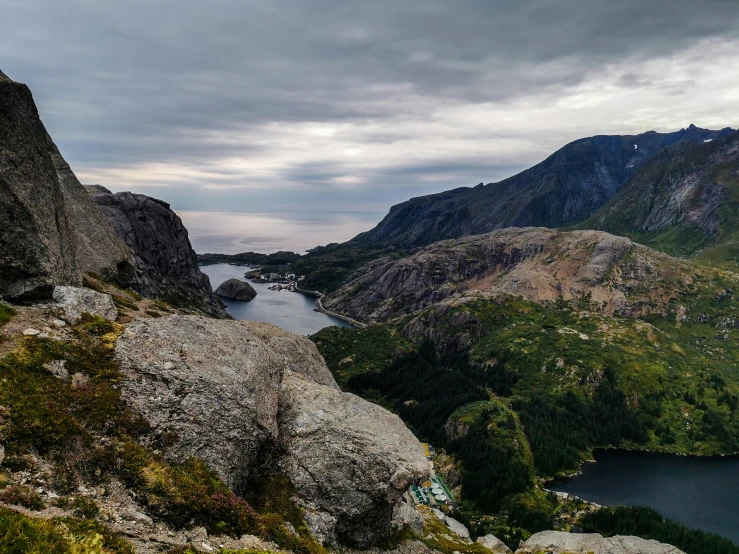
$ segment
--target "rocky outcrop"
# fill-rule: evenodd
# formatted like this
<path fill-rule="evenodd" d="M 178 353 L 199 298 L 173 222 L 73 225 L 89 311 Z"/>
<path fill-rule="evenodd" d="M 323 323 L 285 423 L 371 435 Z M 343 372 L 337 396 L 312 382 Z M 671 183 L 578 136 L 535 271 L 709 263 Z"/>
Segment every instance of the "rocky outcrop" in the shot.
<path fill-rule="evenodd" d="M 133 288 L 144 296 L 158 296 L 179 307 L 193 307 L 216 317 L 228 317 L 219 301 L 214 297 L 208 277 L 200 271 L 195 253 L 192 248 L 187 231 L 181 220 L 167 203 L 144 195 L 128 192 L 112 193 L 101 185 L 87 186 L 89 195 L 115 231 L 128 247 L 135 260 L 136 273 Z"/>
<path fill-rule="evenodd" d="M 290 479 L 305 510 L 305 520 L 316 536 L 328 543 L 338 540 L 362 547 L 389 535 L 392 510 L 407 486 L 426 477 L 429 466 L 420 444 L 398 417 L 353 395 L 341 393 L 313 343 L 266 323 L 215 320 L 192 316 L 173 316 L 164 318 L 140 320 L 129 325 L 116 343 L 116 352 L 124 377 L 121 387 L 123 398 L 146 418 L 152 428 L 150 439 L 164 445 L 166 457 L 179 461 L 198 455 L 229 485 L 239 491 L 270 456 L 277 456 L 277 464 Z"/>
<path fill-rule="evenodd" d="M 599 534 L 580 534 L 552 531 L 543 531 L 533 535 L 519 546 L 515 554 L 537 554 L 543 552 L 549 552 L 556 554 L 685 554 L 681 550 L 671 545 L 632 536 L 616 536 L 605 538 Z"/>
<path fill-rule="evenodd" d="M 469 540 L 470 536 L 469 530 L 460 522 L 455 519 L 448 516 L 438 509 L 433 509 L 433 514 L 443 523 L 456 535 L 462 539 Z"/>
<path fill-rule="evenodd" d="M 85 312 L 94 316 L 98 316 L 109 321 L 115 321 L 118 315 L 117 309 L 110 295 L 97 292 L 89 289 L 66 286 L 58 286 L 54 288 L 53 296 L 53 300 L 61 309 L 64 315 L 64 320 L 69 323 L 77 323 Z"/>
<path fill-rule="evenodd" d="M 689 264 L 634 243 L 628 239 L 594 231 L 565 232 L 540 228 L 509 228 L 488 234 L 435 243 L 406 258 L 368 266 L 335 292 L 321 299 L 325 308 L 364 321 L 385 321 L 400 315 L 407 315 L 451 299 L 486 294 L 517 295 L 538 303 L 587 299 L 591 307 L 607 314 L 636 315 L 664 309 L 667 300 L 685 285 L 691 273 Z"/>
<path fill-rule="evenodd" d="M 252 300 L 257 294 L 256 290 L 247 282 L 232 278 L 224 282 L 216 289 L 215 294 L 224 298 L 247 302 Z"/>
<path fill-rule="evenodd" d="M 509 554 L 512 552 L 505 543 L 492 534 L 488 534 L 477 538 L 476 542 L 491 551 L 497 554 Z"/>
<path fill-rule="evenodd" d="M 393 508 L 409 485 L 416 483 L 428 472 L 428 463 L 417 440 L 397 416 L 354 395 L 321 385 L 297 375 L 288 373 L 283 380 L 280 392 L 280 431 L 281 443 L 286 453 L 282 463 L 303 502 L 306 511 L 327 514 L 336 519 L 335 530 L 337 540 L 369 547 L 378 537 L 378 528 L 387 531 Z"/>
<path fill-rule="evenodd" d="M 484 233 L 500 228 L 531 226 L 561 227 L 581 220 L 589 216 L 611 199 L 634 174 L 665 147 L 682 143 L 699 144 L 725 136 L 734 131 L 730 128 L 714 131 L 691 126 L 672 133 L 658 133 L 651 131 L 637 135 L 594 136 L 577 140 L 565 146 L 535 166 L 500 182 L 471 188 L 465 187 L 412 199 L 392 207 L 389 213 L 375 228 L 356 237 L 351 243 L 390 244 L 406 247 L 422 246 L 436 241 Z"/>
<path fill-rule="evenodd" d="M 133 275 L 132 257 L 127 249 L 92 203 L 44 128 L 29 88 L 2 75 L 0 79 L 0 296 L 10 299 L 50 298 L 55 285 L 79 284 L 84 273 L 94 272 L 121 285 L 128 285 Z"/>

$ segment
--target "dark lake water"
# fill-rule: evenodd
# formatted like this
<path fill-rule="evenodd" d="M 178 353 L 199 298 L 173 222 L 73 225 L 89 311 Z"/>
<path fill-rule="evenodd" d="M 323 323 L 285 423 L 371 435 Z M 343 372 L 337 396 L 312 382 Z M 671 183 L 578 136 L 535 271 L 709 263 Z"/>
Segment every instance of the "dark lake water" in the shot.
<path fill-rule="evenodd" d="M 608 450 L 595 452 L 596 463 L 584 464 L 582 474 L 550 485 L 553 490 L 573 494 L 586 500 L 603 505 L 638 505 L 651 507 L 667 517 L 680 522 L 690 527 L 720 534 L 739 544 L 739 456 L 702 458 L 638 452 Z"/>
<path fill-rule="evenodd" d="M 227 310 L 235 319 L 262 321 L 272 323 L 288 331 L 303 335 L 309 335 L 317 332 L 321 329 L 332 325 L 346 327 L 351 327 L 348 323 L 333 317 L 314 311 L 316 304 L 316 298 L 311 296 L 293 292 L 268 290 L 269 284 L 263 283 L 250 283 L 259 294 L 250 302 L 244 302 L 222 299 L 227 306 Z M 217 264 L 201 267 L 202 271 L 209 276 L 211 285 L 214 290 L 223 282 L 231 278 L 238 278 L 244 280 L 244 274 L 249 268 L 224 264 Z"/>

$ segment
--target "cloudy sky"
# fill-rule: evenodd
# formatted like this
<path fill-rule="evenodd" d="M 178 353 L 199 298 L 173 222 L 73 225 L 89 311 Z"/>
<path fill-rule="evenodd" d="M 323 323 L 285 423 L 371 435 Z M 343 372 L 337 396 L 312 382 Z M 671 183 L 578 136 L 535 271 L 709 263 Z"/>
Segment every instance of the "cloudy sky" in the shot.
<path fill-rule="evenodd" d="M 164 198 L 180 209 L 269 211 L 285 209 L 379 211 L 415 195 L 499 180 L 534 164 L 568 141 L 588 135 L 677 130 L 690 124 L 715 128 L 739 124 L 739 0 L 380 0 L 347 2 L 326 0 L 3 0 L 0 70 L 31 86 L 48 129 L 83 182 L 102 184 L 114 190 L 133 190 Z"/>

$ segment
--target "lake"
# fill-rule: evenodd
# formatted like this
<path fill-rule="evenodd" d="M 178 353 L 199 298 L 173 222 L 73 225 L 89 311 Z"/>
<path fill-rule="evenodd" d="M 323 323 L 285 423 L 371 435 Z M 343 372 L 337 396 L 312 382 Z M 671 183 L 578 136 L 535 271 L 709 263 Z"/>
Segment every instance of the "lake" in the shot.
<path fill-rule="evenodd" d="M 692 457 L 663 454 L 613 450 L 595 452 L 596 463 L 584 464 L 580 475 L 554 483 L 549 487 L 553 490 L 568 493 L 602 505 L 637 505 L 651 507 L 666 517 L 680 522 L 689 527 L 717 533 L 739 544 L 739 456 L 719 457 Z"/>
<path fill-rule="evenodd" d="M 257 292 L 257 296 L 249 302 L 244 302 L 221 299 L 226 305 L 228 311 L 235 319 L 262 321 L 272 323 L 288 331 L 302 335 L 309 335 L 317 332 L 321 329 L 332 325 L 344 327 L 352 326 L 343 321 L 319 312 L 315 312 L 316 302 L 315 297 L 285 290 L 279 291 L 269 290 L 270 283 L 250 283 Z M 244 275 L 250 268 L 225 264 L 215 264 L 200 268 L 209 278 L 214 291 L 221 283 L 231 278 L 245 280 Z"/>
<path fill-rule="evenodd" d="M 245 212 L 221 212 L 177 210 L 187 230 L 194 250 L 198 253 L 212 253 L 233 254 L 251 251 L 268 254 L 283 250 L 303 253 L 312 248 L 335 242 L 345 242 L 360 233 L 374 227 L 385 214 L 373 212 L 283 212 L 267 213 Z"/>

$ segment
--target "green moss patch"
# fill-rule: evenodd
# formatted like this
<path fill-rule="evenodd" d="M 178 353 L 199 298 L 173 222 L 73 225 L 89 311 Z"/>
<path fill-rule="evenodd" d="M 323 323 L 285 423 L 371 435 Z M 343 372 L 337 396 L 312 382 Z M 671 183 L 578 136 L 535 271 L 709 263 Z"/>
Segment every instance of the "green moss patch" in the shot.
<path fill-rule="evenodd" d="M 43 554 L 47 553 L 62 554 L 135 554 L 132 545 L 100 524 L 90 521 L 83 522 L 69 518 L 57 518 L 49 520 L 33 519 L 4 508 L 0 508 L 0 550 L 5 554 Z"/>

